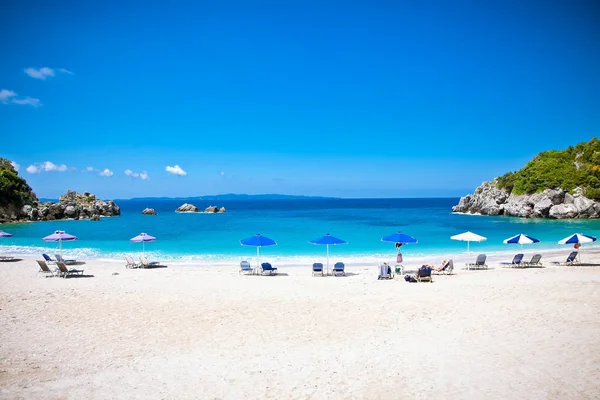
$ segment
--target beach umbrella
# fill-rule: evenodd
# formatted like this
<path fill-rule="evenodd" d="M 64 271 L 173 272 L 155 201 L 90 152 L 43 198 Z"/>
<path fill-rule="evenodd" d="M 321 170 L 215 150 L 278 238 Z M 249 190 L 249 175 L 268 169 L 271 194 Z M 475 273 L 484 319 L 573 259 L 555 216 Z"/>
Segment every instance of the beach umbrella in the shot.
<path fill-rule="evenodd" d="M 523 234 L 519 234 L 517 235 L 512 237 L 504 240 L 503 243 L 506 244 L 519 244 L 521 245 L 521 249 L 523 248 L 523 244 L 531 244 L 541 242 L 537 239 Z"/>
<path fill-rule="evenodd" d="M 140 234 L 130 239 L 131 242 L 135 242 L 137 243 L 142 242 L 143 254 L 145 257 L 145 242 L 151 242 L 156 240 L 156 238 L 146 233 L 140 233 Z"/>
<path fill-rule="evenodd" d="M 2 231 L 0 231 L 0 238 L 3 237 L 12 237 L 13 235 L 9 233 Z"/>
<path fill-rule="evenodd" d="M 593 242 L 597 240 L 596 237 L 576 233 L 559 241 L 558 243 L 561 244 L 578 244 L 589 243 Z"/>
<path fill-rule="evenodd" d="M 398 232 L 391 235 L 386 236 L 381 238 L 381 241 L 386 242 L 400 243 L 404 244 L 413 243 L 418 243 L 417 239 L 407 235 L 400 232 Z"/>
<path fill-rule="evenodd" d="M 452 240 L 465 241 L 466 241 L 468 245 L 467 249 L 467 253 L 470 253 L 470 243 L 471 241 L 476 242 L 481 242 L 487 240 L 487 238 L 476 234 L 469 231 L 463 233 L 455 235 L 450 237 Z"/>
<path fill-rule="evenodd" d="M 268 246 L 277 245 L 277 244 L 274 240 L 264 236 L 260 234 L 255 235 L 239 241 L 242 246 L 253 246 L 257 248 L 257 267 L 260 267 L 260 248 Z"/>
<path fill-rule="evenodd" d="M 43 241 L 50 242 L 54 242 L 58 241 L 59 242 L 60 254 L 62 258 L 62 242 L 65 241 L 72 241 L 77 240 L 77 236 L 71 235 L 63 231 L 56 230 L 53 234 L 52 234 L 42 238 Z"/>
<path fill-rule="evenodd" d="M 325 236 L 309 241 L 309 243 L 317 245 L 326 245 L 327 263 L 327 274 L 329 271 L 329 245 L 332 245 L 347 244 L 347 242 L 343 240 L 334 237 L 329 234 L 326 234 Z"/>
<path fill-rule="evenodd" d="M 597 240 L 594 236 L 585 235 L 578 233 L 576 233 L 563 239 L 558 242 L 560 244 L 571 244 L 580 245 L 584 243 L 591 243 Z M 580 256 L 580 260 L 581 262 L 581 258 Z"/>

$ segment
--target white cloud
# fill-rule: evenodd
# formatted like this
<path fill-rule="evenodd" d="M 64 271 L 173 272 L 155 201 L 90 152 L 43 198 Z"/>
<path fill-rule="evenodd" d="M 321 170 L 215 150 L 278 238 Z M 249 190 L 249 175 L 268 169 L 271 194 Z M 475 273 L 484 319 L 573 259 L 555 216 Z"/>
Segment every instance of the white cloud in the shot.
<path fill-rule="evenodd" d="M 17 99 L 19 98 L 13 98 L 11 102 L 15 104 L 24 105 L 30 105 L 34 107 L 38 107 L 42 105 L 40 99 L 36 98 L 26 97 L 27 98 L 23 98 Z"/>
<path fill-rule="evenodd" d="M 105 169 L 98 174 L 101 176 L 109 177 L 114 175 L 114 174 L 111 170 L 107 169 Z"/>
<path fill-rule="evenodd" d="M 37 69 L 30 67 L 24 70 L 25 73 L 32 78 L 44 80 L 48 77 L 54 77 L 55 73 L 53 69 L 46 67 L 44 67 Z"/>
<path fill-rule="evenodd" d="M 16 96 L 18 95 L 14 92 L 6 89 L 2 89 L 1 91 L 0 89 L 0 102 L 7 104 L 9 103 L 11 98 Z"/>
<path fill-rule="evenodd" d="M 131 171 L 133 170 L 128 169 L 124 171 L 125 175 L 134 178 L 142 178 L 140 179 L 145 180 L 149 179 L 149 177 L 147 173 L 147 171 L 142 171 L 139 173 Z"/>
<path fill-rule="evenodd" d="M 33 164 L 27 167 L 26 171 L 32 174 L 36 173 L 45 172 L 66 172 L 69 168 L 64 164 L 60 164 L 58 165 L 46 160 L 45 162 L 37 164 Z"/>
<path fill-rule="evenodd" d="M 13 91 L 5 89 L 1 89 L 0 92 L 0 103 L 5 104 L 31 105 L 35 107 L 41 106 L 41 102 L 39 98 L 24 97 L 20 96 Z"/>
<path fill-rule="evenodd" d="M 222 170 L 220 173 L 221 176 L 224 176 L 225 174 L 224 170 L 223 172 Z"/>
<path fill-rule="evenodd" d="M 58 71 L 62 73 L 65 73 L 70 75 L 74 75 L 74 73 L 73 72 L 68 70 L 64 68 L 59 68 Z"/>
<path fill-rule="evenodd" d="M 41 168 L 38 167 L 34 165 L 31 165 L 27 167 L 26 170 L 28 173 L 33 174 L 41 172 Z"/>
<path fill-rule="evenodd" d="M 85 172 L 91 172 L 95 171 L 94 167 L 86 167 L 86 169 L 82 171 Z"/>
<path fill-rule="evenodd" d="M 15 170 L 16 171 L 18 172 L 20 168 L 20 165 L 17 163 L 13 161 L 10 161 L 11 164 Z"/>
<path fill-rule="evenodd" d="M 170 166 L 166 166 L 165 170 L 170 174 L 182 176 L 186 176 L 187 174 L 187 172 L 182 169 L 179 165 L 176 165 L 172 167 Z"/>
<path fill-rule="evenodd" d="M 45 172 L 50 172 L 54 171 L 61 172 L 67 171 L 68 167 L 64 164 L 57 165 L 49 161 L 47 161 L 41 164 L 41 166 Z"/>

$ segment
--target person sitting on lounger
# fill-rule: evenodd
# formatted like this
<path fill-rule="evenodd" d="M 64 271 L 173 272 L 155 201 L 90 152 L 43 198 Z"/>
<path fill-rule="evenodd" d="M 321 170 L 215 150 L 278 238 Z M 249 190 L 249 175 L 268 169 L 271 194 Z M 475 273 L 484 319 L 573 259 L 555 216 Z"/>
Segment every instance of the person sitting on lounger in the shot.
<path fill-rule="evenodd" d="M 430 267 L 431 269 L 435 271 L 440 272 L 443 270 L 447 263 L 447 261 L 445 260 L 443 260 L 440 265 L 441 266 L 437 267 L 426 264 L 424 266 Z"/>

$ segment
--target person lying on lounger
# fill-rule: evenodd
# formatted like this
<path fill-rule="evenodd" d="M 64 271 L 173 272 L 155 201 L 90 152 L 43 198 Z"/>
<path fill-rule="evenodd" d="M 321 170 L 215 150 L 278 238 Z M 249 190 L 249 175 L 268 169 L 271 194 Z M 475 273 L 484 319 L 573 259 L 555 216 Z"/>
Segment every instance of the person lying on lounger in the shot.
<path fill-rule="evenodd" d="M 425 264 L 421 267 L 428 267 L 432 270 L 434 270 L 438 272 L 442 271 L 447 262 L 446 260 L 443 260 L 440 265 L 439 267 L 433 266 L 434 265 Z"/>

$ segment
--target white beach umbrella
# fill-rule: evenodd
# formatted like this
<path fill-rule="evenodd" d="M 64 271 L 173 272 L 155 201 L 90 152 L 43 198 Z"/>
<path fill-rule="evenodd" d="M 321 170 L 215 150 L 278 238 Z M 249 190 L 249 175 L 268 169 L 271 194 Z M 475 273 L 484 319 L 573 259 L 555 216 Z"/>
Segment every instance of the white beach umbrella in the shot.
<path fill-rule="evenodd" d="M 476 234 L 469 231 L 463 233 L 455 235 L 450 237 L 452 240 L 464 241 L 468 242 L 467 253 L 470 253 L 470 243 L 471 241 L 476 242 L 481 242 L 487 240 L 487 238 Z"/>

